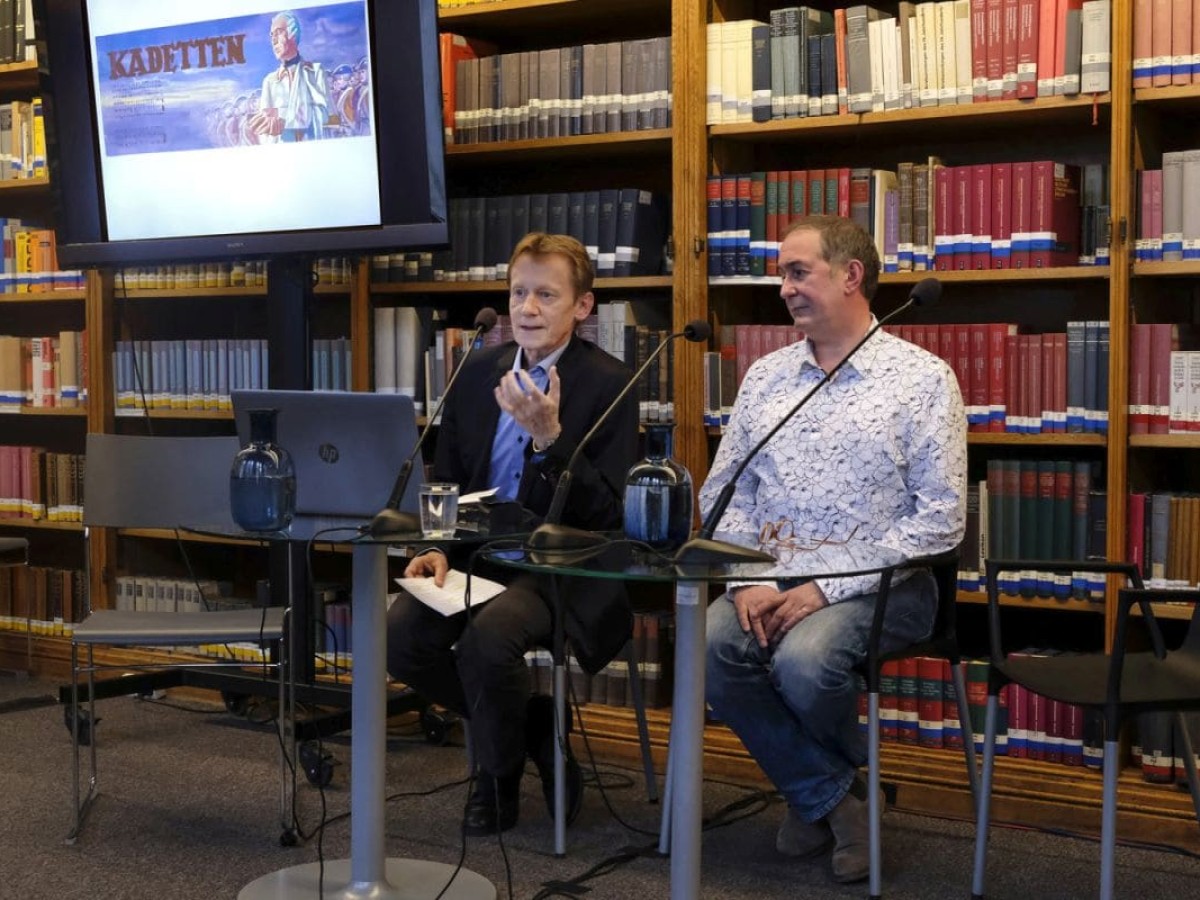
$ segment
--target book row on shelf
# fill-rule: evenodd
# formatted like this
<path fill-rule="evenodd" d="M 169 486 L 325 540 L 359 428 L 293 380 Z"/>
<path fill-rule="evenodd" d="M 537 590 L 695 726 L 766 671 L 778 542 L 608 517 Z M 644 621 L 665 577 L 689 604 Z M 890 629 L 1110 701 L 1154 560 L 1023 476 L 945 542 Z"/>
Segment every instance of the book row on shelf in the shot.
<path fill-rule="evenodd" d="M 438 404 L 448 378 L 472 339 L 473 330 L 445 325 L 446 311 L 423 307 L 376 307 L 374 315 L 374 383 L 376 392 L 411 395 L 418 411 L 431 410 Z M 671 331 L 634 320 L 638 314 L 656 318 L 667 315 L 665 310 L 657 316 L 647 310 L 647 303 L 617 300 L 596 305 L 594 312 L 579 324 L 577 333 L 635 369 L 642 365 Z M 641 422 L 674 421 L 674 345 L 670 345 L 652 365 L 638 386 Z M 481 346 L 493 346 L 512 340 L 511 317 L 499 315 L 497 325 L 481 339 Z"/>
<path fill-rule="evenodd" d="M 1168 492 L 1133 492 L 1128 496 L 1126 537 L 1126 558 L 1138 567 L 1149 586 L 1177 589 L 1186 589 L 1200 584 L 1200 498 L 1188 494 Z"/>
<path fill-rule="evenodd" d="M 267 388 L 268 358 L 267 339 L 241 338 L 217 339 L 157 340 L 115 341 L 112 361 L 117 410 L 167 409 L 180 410 L 227 410 L 232 408 L 231 395 L 232 390 Z"/>
<path fill-rule="evenodd" d="M 148 290 L 240 287 L 265 287 L 267 283 L 267 260 L 234 260 L 229 261 L 134 267 L 124 267 L 116 272 L 114 282 L 116 290 Z M 354 262 L 348 257 L 320 256 L 312 262 L 318 285 L 347 285 L 352 281 Z"/>
<path fill-rule="evenodd" d="M 1178 349 L 1185 335 L 1190 343 L 1194 340 L 1191 328 L 1174 323 L 1132 324 L 1128 416 L 1129 434 L 1134 435 L 1200 432 L 1200 358 L 1195 351 Z"/>
<path fill-rule="evenodd" d="M 768 21 L 738 20 L 707 25 L 707 122 L 713 124 L 867 112 L 1107 92 L 1111 81 L 1111 0 L 1087 0 L 1067 4 L 1050 0 L 941 0 L 923 3 L 899 2 L 896 14 L 864 5 L 828 10 L 803 7 L 772 9 Z"/>
<path fill-rule="evenodd" d="M 711 278 L 776 276 L 779 240 L 790 221 L 805 215 L 825 213 L 853 219 L 873 235 L 884 272 L 996 270 L 1108 264 L 1110 244 L 1106 165 L 1076 166 L 1048 160 L 946 166 L 935 156 L 922 163 L 901 163 L 896 171 L 850 167 L 745 173 L 709 177 L 707 184 L 708 271 Z"/>
<path fill-rule="evenodd" d="M 30 566 L 0 568 L 0 629 L 43 635 L 62 635 L 68 633 L 72 622 L 79 621 L 86 606 L 87 585 L 85 572 L 80 569 L 70 569 Z"/>
<path fill-rule="evenodd" d="M 1200 75 L 1200 4 L 1192 0 L 1133 0 L 1132 86 L 1136 89 L 1195 83 Z"/>
<path fill-rule="evenodd" d="M 440 48 L 443 83 L 443 115 L 449 143 L 474 144 L 670 128 L 672 118 L 671 35 L 658 37 L 502 53 L 486 42 L 443 33 Z"/>
<path fill-rule="evenodd" d="M 668 225 L 668 198 L 637 188 L 613 188 L 598 190 L 524 194 L 489 197 L 456 198 L 449 201 L 450 250 L 434 252 L 432 280 L 457 282 L 505 280 L 512 250 L 523 236 L 534 231 L 567 234 L 579 240 L 588 250 L 598 277 L 658 275 L 662 269 Z"/>
<path fill-rule="evenodd" d="M 0 412 L 16 411 L 22 408 L 73 408 L 86 405 L 89 381 L 86 331 L 60 331 L 57 336 L 27 337 L 0 335 Z"/>
<path fill-rule="evenodd" d="M 985 559 L 1081 560 L 1105 558 L 1107 535 L 1107 493 L 1101 485 L 1099 461 L 1085 460 L 989 458 L 986 462 L 986 478 L 968 486 L 966 526 L 959 576 L 959 589 L 975 591 L 985 589 L 984 566 Z M 1104 576 L 1081 572 L 1058 576 L 1033 567 L 1022 571 L 1001 573 L 998 588 L 1004 595 L 1100 601 L 1105 593 Z"/>
<path fill-rule="evenodd" d="M 887 741 L 933 749 L 961 750 L 968 735 L 978 754 L 983 748 L 989 663 L 982 658 L 964 661 L 970 722 L 961 723 L 949 661 L 943 658 L 915 657 L 884 663 L 880 678 L 880 738 Z M 1103 722 L 1101 713 L 1040 695 L 1019 684 L 1008 684 L 999 693 L 996 751 L 1000 755 L 1079 767 L 1101 768 L 1103 759 Z M 1160 783 L 1185 782 L 1182 742 L 1175 732 L 1175 717 L 1166 713 L 1148 713 L 1137 716 L 1131 751 L 1132 759 L 1141 766 L 1145 781 Z M 1190 734 L 1200 739 L 1200 714 L 1190 713 L 1184 716 Z M 858 720 L 861 729 L 867 729 L 867 694 L 860 692 Z M 1059 652 L 1033 648 L 1011 654 L 1015 656 L 1042 656 Z"/>
<path fill-rule="evenodd" d="M 33 0 L 13 0 L 0 5 L 0 64 L 8 64 L 38 61 L 35 39 L 35 19 L 33 9 Z"/>
<path fill-rule="evenodd" d="M 674 647 L 674 616 L 670 611 L 639 611 L 633 613 L 633 634 L 631 639 L 635 658 L 638 662 L 644 701 L 646 708 L 662 708 L 670 706 Z M 574 658 L 568 659 L 568 671 L 573 699 L 578 702 L 633 708 L 627 655 L 623 653 L 598 672 L 589 675 Z M 550 694 L 553 689 L 553 658 L 548 650 L 540 649 L 525 654 L 533 690 Z"/>
<path fill-rule="evenodd" d="M 55 235 L 52 229 L 35 227 L 15 218 L 0 218 L 0 227 L 3 233 L 3 259 L 0 274 L 0 293 L 6 294 L 43 293 L 62 290 L 81 290 L 84 284 L 84 273 L 79 270 L 59 270 Z"/>
<path fill-rule="evenodd" d="M 33 179 L 47 177 L 46 141 L 44 118 L 41 99 L 36 97 L 29 101 L 14 100 L 0 103 L 0 181 Z"/>
<path fill-rule="evenodd" d="M 1068 322 L 1065 333 L 1022 334 L 1016 323 L 944 324 L 885 326 L 885 330 L 940 357 L 954 370 L 964 402 L 971 432 L 1030 434 L 1108 432 L 1109 322 Z M 804 335 L 790 325 L 721 325 L 717 330 L 719 348 L 704 355 L 704 421 L 709 427 L 726 424 L 739 386 L 750 365 L 760 357 L 802 339 Z"/>
<path fill-rule="evenodd" d="M 1200 259 L 1200 147 L 1179 151 L 1167 151 L 1162 154 L 1162 168 L 1141 170 L 1137 174 L 1138 191 L 1136 200 L 1137 226 L 1134 253 L 1136 261 L 1172 261 Z"/>
<path fill-rule="evenodd" d="M 85 457 L 81 454 L 53 452 L 41 447 L 22 445 L 0 445 L 0 518 L 60 522 L 83 522 L 83 484 Z"/>

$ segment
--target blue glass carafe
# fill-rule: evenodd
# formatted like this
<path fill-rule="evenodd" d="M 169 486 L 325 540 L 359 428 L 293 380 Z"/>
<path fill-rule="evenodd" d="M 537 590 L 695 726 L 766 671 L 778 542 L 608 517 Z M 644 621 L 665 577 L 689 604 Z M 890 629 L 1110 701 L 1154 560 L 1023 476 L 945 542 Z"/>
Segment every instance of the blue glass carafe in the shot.
<path fill-rule="evenodd" d="M 295 513 L 296 484 L 294 464 L 288 452 L 276 444 L 276 420 L 278 409 L 249 409 L 250 442 L 235 455 L 230 472 L 230 498 L 232 518 L 238 526 L 248 531 L 275 531 L 287 528 Z"/>
<path fill-rule="evenodd" d="M 693 519 L 693 485 L 691 475 L 685 467 L 672 459 L 674 423 L 652 423 L 644 426 L 645 458 L 633 466 L 627 475 L 624 499 L 624 529 L 627 537 L 644 542 L 657 549 L 673 549 L 686 541 L 690 533 Z"/>

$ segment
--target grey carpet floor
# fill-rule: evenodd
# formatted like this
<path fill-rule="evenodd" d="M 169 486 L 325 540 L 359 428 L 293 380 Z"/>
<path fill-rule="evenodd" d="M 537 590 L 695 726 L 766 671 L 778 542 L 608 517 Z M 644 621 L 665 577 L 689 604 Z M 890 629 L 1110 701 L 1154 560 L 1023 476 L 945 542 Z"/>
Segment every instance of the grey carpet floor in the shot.
<path fill-rule="evenodd" d="M 0 691 L 0 899 L 89 898 L 205 900 L 236 897 L 242 886 L 280 867 L 349 855 L 350 827 L 345 817 L 330 822 L 319 845 L 315 837 L 294 848 L 280 847 L 277 808 L 278 772 L 274 732 L 259 722 L 236 718 L 217 705 L 181 703 L 184 708 L 122 697 L 100 702 L 98 734 L 103 791 L 81 839 L 74 847 L 63 844 L 70 817 L 70 742 L 59 705 L 37 705 L 53 696 L 55 684 L 3 675 Z M 661 898 L 669 894 L 669 860 L 626 852 L 654 845 L 660 808 L 648 805 L 636 772 L 604 765 L 586 792 L 584 811 L 568 833 L 568 855 L 560 860 L 552 855 L 552 829 L 535 775 L 524 779 L 521 823 L 503 837 L 468 840 L 464 865 L 495 883 L 501 897 Z M 783 808 L 745 788 L 708 781 L 704 799 L 706 816 L 725 812 L 728 824 L 708 830 L 703 839 L 703 898 L 865 898 L 866 885 L 837 886 L 829 875 L 827 859 L 800 863 L 783 859 L 774 851 L 774 834 Z M 462 747 L 429 745 L 400 725 L 390 736 L 386 774 L 390 801 L 386 804 L 386 854 L 456 864 L 462 849 L 458 827 L 466 786 L 452 784 L 465 772 Z M 885 896 L 893 898 L 966 898 L 969 893 L 974 828 L 961 823 L 891 812 L 884 819 Z M 989 897 L 1028 900 L 1096 896 L 1098 848 L 1093 841 L 1012 829 L 994 829 L 989 852 Z M 1131 898 L 1200 896 L 1200 860 L 1157 850 L 1121 847 L 1117 858 L 1117 895 Z M 349 805 L 349 736 L 326 742 L 338 762 L 324 801 L 329 817 L 343 816 Z M 301 784 L 296 811 L 306 831 L 319 821 L 322 799 L 316 788 Z M 553 882 L 577 883 L 577 893 L 546 889 Z"/>

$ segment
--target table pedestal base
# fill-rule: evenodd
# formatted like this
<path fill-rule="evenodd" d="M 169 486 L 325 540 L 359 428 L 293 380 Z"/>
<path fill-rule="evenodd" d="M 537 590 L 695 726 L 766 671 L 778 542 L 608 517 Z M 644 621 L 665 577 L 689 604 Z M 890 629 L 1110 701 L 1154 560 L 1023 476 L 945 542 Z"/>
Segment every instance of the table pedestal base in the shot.
<path fill-rule="evenodd" d="M 237 900 L 433 900 L 452 877 L 454 865 L 404 858 L 387 858 L 386 863 L 386 880 L 376 883 L 350 884 L 350 859 L 325 861 L 323 895 L 319 891 L 319 864 L 315 862 L 293 866 L 270 873 L 250 883 L 239 892 Z M 460 869 L 442 897 L 446 900 L 496 900 L 497 888 L 479 874 L 467 869 Z"/>

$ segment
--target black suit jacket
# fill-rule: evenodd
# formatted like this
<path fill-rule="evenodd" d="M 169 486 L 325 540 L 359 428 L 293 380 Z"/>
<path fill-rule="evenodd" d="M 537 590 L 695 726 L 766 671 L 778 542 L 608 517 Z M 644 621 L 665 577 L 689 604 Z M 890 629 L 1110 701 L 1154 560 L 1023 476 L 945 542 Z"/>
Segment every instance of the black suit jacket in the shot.
<path fill-rule="evenodd" d="M 532 448 L 526 445 L 526 462 L 516 500 L 540 518 L 548 512 L 559 474 L 583 438 L 628 382 L 632 374 L 622 363 L 589 342 L 574 335 L 556 364 L 561 386 L 559 417 L 563 432 L 538 463 L 531 460 Z M 471 356 L 446 401 L 437 440 L 434 470 L 436 479 L 458 483 L 463 494 L 487 489 L 492 444 L 501 411 L 492 394 L 504 374 L 511 370 L 519 347 L 513 342 L 481 350 Z M 586 446 L 575 468 L 562 523 L 590 530 L 616 530 L 622 528 L 624 480 L 638 453 L 638 409 L 636 392 L 631 392 Z M 631 633 L 632 621 L 626 592 L 622 582 L 581 579 L 561 582 L 565 631 L 582 666 L 590 672 L 598 671 L 621 650 Z"/>

